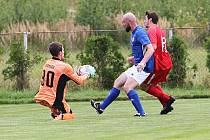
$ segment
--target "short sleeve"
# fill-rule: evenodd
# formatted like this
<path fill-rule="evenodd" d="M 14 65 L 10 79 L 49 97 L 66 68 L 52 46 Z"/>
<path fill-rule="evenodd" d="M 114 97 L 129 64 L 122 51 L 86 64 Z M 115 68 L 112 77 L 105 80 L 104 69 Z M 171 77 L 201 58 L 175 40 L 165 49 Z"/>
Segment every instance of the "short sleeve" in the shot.
<path fill-rule="evenodd" d="M 155 28 L 151 28 L 150 30 L 149 28 L 148 35 L 150 39 L 151 43 L 152 44 L 157 44 L 157 36 Z"/>
<path fill-rule="evenodd" d="M 80 85 L 84 83 L 86 79 L 85 76 L 80 76 L 76 73 L 74 71 L 72 67 L 68 64 L 67 64 L 65 68 L 65 75 L 67 75 L 71 80 Z"/>
<path fill-rule="evenodd" d="M 150 40 L 146 31 L 142 29 L 138 34 L 138 39 L 143 46 L 145 46 L 149 44 L 151 44 Z"/>

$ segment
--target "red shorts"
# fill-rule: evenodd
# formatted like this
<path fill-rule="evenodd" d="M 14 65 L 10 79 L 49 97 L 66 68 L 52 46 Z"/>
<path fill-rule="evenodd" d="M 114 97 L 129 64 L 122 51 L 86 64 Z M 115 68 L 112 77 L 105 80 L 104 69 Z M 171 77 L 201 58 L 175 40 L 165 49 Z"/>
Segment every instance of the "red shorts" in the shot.
<path fill-rule="evenodd" d="M 166 82 L 166 80 L 167 76 L 171 69 L 167 69 L 165 70 L 161 70 L 155 73 L 156 74 L 152 73 L 151 73 L 143 83 L 144 85 L 148 85 L 152 84 L 153 85 L 157 85 L 157 84 L 162 82 Z"/>

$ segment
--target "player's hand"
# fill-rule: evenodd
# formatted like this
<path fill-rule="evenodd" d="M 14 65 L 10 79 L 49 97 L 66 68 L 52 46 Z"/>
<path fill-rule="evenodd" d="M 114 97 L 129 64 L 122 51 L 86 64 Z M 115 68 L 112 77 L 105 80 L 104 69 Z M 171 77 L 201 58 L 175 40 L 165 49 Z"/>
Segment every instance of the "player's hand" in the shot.
<path fill-rule="evenodd" d="M 86 75 L 88 79 L 90 76 L 90 74 L 87 70 L 86 66 L 84 65 L 82 66 L 80 66 L 77 71 L 77 73 L 79 76 L 83 76 Z"/>
<path fill-rule="evenodd" d="M 144 70 L 144 69 L 146 65 L 145 63 L 141 61 L 137 66 L 137 71 L 140 72 L 143 70 Z"/>
<path fill-rule="evenodd" d="M 129 56 L 127 59 L 130 64 L 133 64 L 134 62 L 134 57 L 133 56 Z"/>

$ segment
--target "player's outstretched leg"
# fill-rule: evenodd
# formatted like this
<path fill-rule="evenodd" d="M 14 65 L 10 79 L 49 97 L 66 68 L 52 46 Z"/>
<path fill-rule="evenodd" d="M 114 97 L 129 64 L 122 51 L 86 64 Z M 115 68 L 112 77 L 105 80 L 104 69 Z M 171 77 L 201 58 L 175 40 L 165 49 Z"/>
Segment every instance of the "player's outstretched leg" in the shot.
<path fill-rule="evenodd" d="M 163 92 L 162 88 L 158 85 L 154 86 L 155 85 L 150 85 L 148 89 L 145 91 L 151 95 L 153 95 L 153 96 L 158 98 L 163 107 L 165 107 L 166 103 L 170 98 L 170 96 Z"/>
<path fill-rule="evenodd" d="M 170 97 L 170 98 L 167 102 L 165 106 L 161 111 L 160 114 L 163 115 L 168 113 L 172 111 L 173 109 L 173 107 L 171 106 L 175 101 L 176 100 L 175 97 L 171 96 Z"/>
<path fill-rule="evenodd" d="M 110 90 L 110 92 L 108 96 L 107 96 L 105 100 L 101 103 L 98 103 L 93 100 L 91 100 L 91 106 L 96 109 L 97 113 L 102 114 L 103 112 L 108 106 L 109 105 L 119 96 L 120 92 L 120 90 L 114 87 Z"/>
<path fill-rule="evenodd" d="M 131 101 L 137 112 L 134 116 L 137 116 L 142 117 L 146 116 L 146 114 L 143 107 L 141 103 L 138 95 L 135 90 L 130 90 L 127 95 L 128 97 Z"/>
<path fill-rule="evenodd" d="M 174 97 L 167 95 L 169 94 L 164 93 L 163 89 L 158 85 L 156 86 L 151 85 L 147 91 L 146 92 L 158 98 L 161 103 L 163 106 L 163 108 L 160 113 L 161 115 L 166 114 L 172 111 L 173 109 L 174 108 L 170 105 L 174 103 L 175 99 Z"/>
<path fill-rule="evenodd" d="M 95 109 L 98 114 L 102 114 L 103 112 L 102 108 L 101 110 L 99 106 L 101 104 L 99 103 L 98 103 L 93 100 L 90 101 L 92 107 Z"/>

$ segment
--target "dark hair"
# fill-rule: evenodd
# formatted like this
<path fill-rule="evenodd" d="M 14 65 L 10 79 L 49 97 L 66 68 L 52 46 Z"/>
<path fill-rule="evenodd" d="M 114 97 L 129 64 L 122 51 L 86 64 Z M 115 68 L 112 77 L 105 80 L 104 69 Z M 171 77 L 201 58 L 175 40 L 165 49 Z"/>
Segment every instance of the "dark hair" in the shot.
<path fill-rule="evenodd" d="M 63 45 L 61 43 L 57 42 L 52 42 L 51 44 L 50 42 L 49 49 L 49 50 L 52 56 L 58 56 L 59 52 L 63 50 L 62 49 Z"/>
<path fill-rule="evenodd" d="M 158 17 L 157 13 L 152 11 L 153 12 L 146 11 L 145 16 L 149 17 L 148 18 L 148 19 L 152 18 L 152 22 L 155 24 L 159 23 L 158 22 Z"/>

